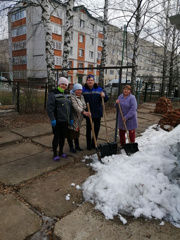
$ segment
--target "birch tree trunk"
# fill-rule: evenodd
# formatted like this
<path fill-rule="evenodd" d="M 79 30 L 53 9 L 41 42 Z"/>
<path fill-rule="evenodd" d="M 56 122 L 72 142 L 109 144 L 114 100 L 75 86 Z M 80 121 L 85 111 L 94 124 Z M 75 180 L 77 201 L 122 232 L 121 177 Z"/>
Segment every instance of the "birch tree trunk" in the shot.
<path fill-rule="evenodd" d="M 50 17 L 50 4 L 49 0 L 43 0 L 41 1 L 42 13 L 42 18 L 44 26 L 45 36 L 45 44 L 46 56 L 47 68 L 48 86 L 48 91 L 51 91 L 54 87 L 55 89 L 55 72 L 51 70 L 54 69 L 54 52 L 53 48 L 52 31 Z"/>
<path fill-rule="evenodd" d="M 173 87 L 175 74 L 174 73 L 174 63 L 176 48 L 175 49 L 176 33 L 176 29 L 177 28 L 173 27 L 173 37 L 172 41 L 171 54 L 170 62 L 169 77 L 169 85 L 168 92 L 168 96 L 171 97 L 172 87 Z"/>
<path fill-rule="evenodd" d="M 66 21 L 64 37 L 63 53 L 62 68 L 68 68 L 69 66 L 69 59 L 70 49 L 71 35 L 71 31 L 73 24 L 72 25 L 73 16 L 73 12 L 74 0 L 68 0 L 66 4 L 67 4 L 66 13 Z M 63 72 L 62 70 L 62 76 L 66 77 L 67 79 L 68 75 L 68 71 L 64 70 Z"/>
<path fill-rule="evenodd" d="M 164 47 L 163 64 L 162 81 L 161 96 L 165 96 L 165 85 L 167 81 L 167 76 L 168 70 L 167 72 L 168 62 L 168 46 L 169 38 L 170 26 L 169 17 L 168 19 L 169 14 L 170 0 L 169 0 L 166 2 L 164 1 L 163 5 L 165 13 L 165 22 L 166 20 L 165 26 L 165 30 L 164 28 L 165 34 L 165 40 Z M 167 6 L 166 8 L 166 4 L 167 2 Z"/>
<path fill-rule="evenodd" d="M 132 70 L 131 81 L 131 90 L 132 94 L 135 94 L 136 77 L 137 69 L 137 64 L 136 66 L 138 52 L 139 44 L 140 27 L 141 15 L 141 1 L 139 0 L 137 0 L 137 6 L 139 6 L 139 7 L 136 14 L 135 22 L 135 26 L 134 41 L 133 52 L 132 65 L 135 66 Z"/>
<path fill-rule="evenodd" d="M 107 51 L 107 33 L 108 17 L 108 0 L 105 0 L 104 7 L 104 17 L 103 34 L 103 47 L 101 59 L 101 63 L 100 65 L 101 67 L 105 67 L 106 63 Z M 99 76 L 99 86 L 104 87 L 104 69 L 100 69 Z"/>

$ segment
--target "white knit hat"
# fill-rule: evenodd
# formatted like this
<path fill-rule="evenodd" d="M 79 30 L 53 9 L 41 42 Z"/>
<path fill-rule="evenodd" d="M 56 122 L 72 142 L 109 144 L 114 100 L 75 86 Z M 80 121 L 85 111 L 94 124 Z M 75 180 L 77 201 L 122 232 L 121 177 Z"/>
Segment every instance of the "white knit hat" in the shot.
<path fill-rule="evenodd" d="M 67 78 L 63 77 L 60 77 L 58 81 L 58 85 L 62 84 L 66 84 L 68 87 L 68 83 L 69 83 Z"/>

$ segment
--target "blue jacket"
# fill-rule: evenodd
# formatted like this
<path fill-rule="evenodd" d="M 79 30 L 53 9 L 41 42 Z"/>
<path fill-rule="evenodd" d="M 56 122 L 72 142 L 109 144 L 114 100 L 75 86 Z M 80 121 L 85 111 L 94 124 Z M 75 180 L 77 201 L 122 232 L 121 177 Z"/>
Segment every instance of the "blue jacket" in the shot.
<path fill-rule="evenodd" d="M 131 94 L 125 98 L 124 97 L 122 93 L 118 98 L 120 102 L 121 109 L 124 117 L 126 120 L 126 125 L 128 130 L 132 130 L 137 128 L 137 104 L 135 96 Z M 120 112 L 118 110 L 118 123 L 119 129 L 123 129 L 125 130 L 123 122 L 121 116 Z"/>
<path fill-rule="evenodd" d="M 110 99 L 109 98 L 104 90 L 95 83 L 92 89 L 89 88 L 87 84 L 84 85 L 82 94 L 83 94 L 86 103 L 89 102 L 92 118 L 101 118 L 103 115 L 102 101 L 101 94 L 102 90 L 105 94 L 104 102 L 106 102 Z"/>

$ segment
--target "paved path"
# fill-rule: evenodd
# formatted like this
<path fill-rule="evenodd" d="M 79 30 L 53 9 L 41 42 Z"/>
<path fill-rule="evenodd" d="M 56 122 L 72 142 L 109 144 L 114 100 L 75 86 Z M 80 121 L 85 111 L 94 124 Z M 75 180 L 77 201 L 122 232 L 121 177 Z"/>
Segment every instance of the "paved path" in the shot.
<path fill-rule="evenodd" d="M 147 221 L 143 218 L 135 219 L 128 216 L 128 225 L 123 225 L 116 217 L 113 221 L 106 220 L 100 212 L 94 210 L 94 206 L 89 203 L 84 203 L 81 190 L 78 188 L 88 177 L 94 173 L 87 163 L 81 161 L 87 155 L 95 154 L 95 151 L 86 151 L 85 122 L 83 122 L 80 139 L 80 145 L 85 151 L 74 154 L 70 153 L 67 143 L 63 151 L 69 154 L 67 159 L 63 159 L 59 162 L 52 162 L 52 152 L 51 148 L 52 136 L 50 124 L 38 124 L 27 127 L 13 129 L 10 131 L 0 133 L 0 233 L 0 240 L 33 240 L 48 239 L 48 234 L 53 235 L 53 239 L 70 240 L 122 240 L 129 239 L 133 240 L 148 239 L 158 240 L 163 239 L 179 240 L 179 229 L 166 222 L 165 226 L 159 226 L 160 222 L 155 220 Z M 155 104 L 144 104 L 138 111 L 138 120 L 139 126 L 137 130 L 137 137 L 150 125 L 158 123 L 160 116 L 153 113 Z M 115 130 L 115 113 L 107 114 L 108 130 L 110 141 L 114 141 Z M 103 119 L 99 136 L 98 143 L 106 142 L 106 133 Z M 67 194 L 70 194 L 70 201 L 66 200 Z"/>

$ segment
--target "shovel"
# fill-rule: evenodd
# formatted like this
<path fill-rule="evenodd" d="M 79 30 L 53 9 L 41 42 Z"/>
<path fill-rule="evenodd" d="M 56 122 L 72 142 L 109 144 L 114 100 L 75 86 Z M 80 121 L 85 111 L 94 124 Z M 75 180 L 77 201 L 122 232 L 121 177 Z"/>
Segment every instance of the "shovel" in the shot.
<path fill-rule="evenodd" d="M 89 118 L 90 118 L 90 122 L 93 135 L 94 141 L 94 143 L 96 150 L 99 162 L 100 160 L 101 162 L 101 158 L 98 150 L 96 138 L 94 130 L 94 127 L 91 115 Z M 87 108 L 89 113 L 91 113 L 89 104 L 87 101 Z"/>
<path fill-rule="evenodd" d="M 105 109 L 104 98 L 102 98 L 103 112 L 105 125 L 106 131 L 106 135 L 107 143 L 100 144 L 98 145 L 98 149 L 100 152 L 101 159 L 102 158 L 106 156 L 110 156 L 114 154 L 117 154 L 117 143 L 115 142 L 109 142 L 109 139 L 107 129 L 106 113 Z"/>
<path fill-rule="evenodd" d="M 131 143 L 128 132 L 125 121 L 123 119 L 124 118 L 123 115 L 120 105 L 120 103 L 118 103 L 119 110 L 121 115 L 125 129 L 129 143 L 126 143 L 123 147 L 127 155 L 129 156 L 134 153 L 138 151 L 139 151 L 138 146 L 138 144 L 136 143 Z"/>

